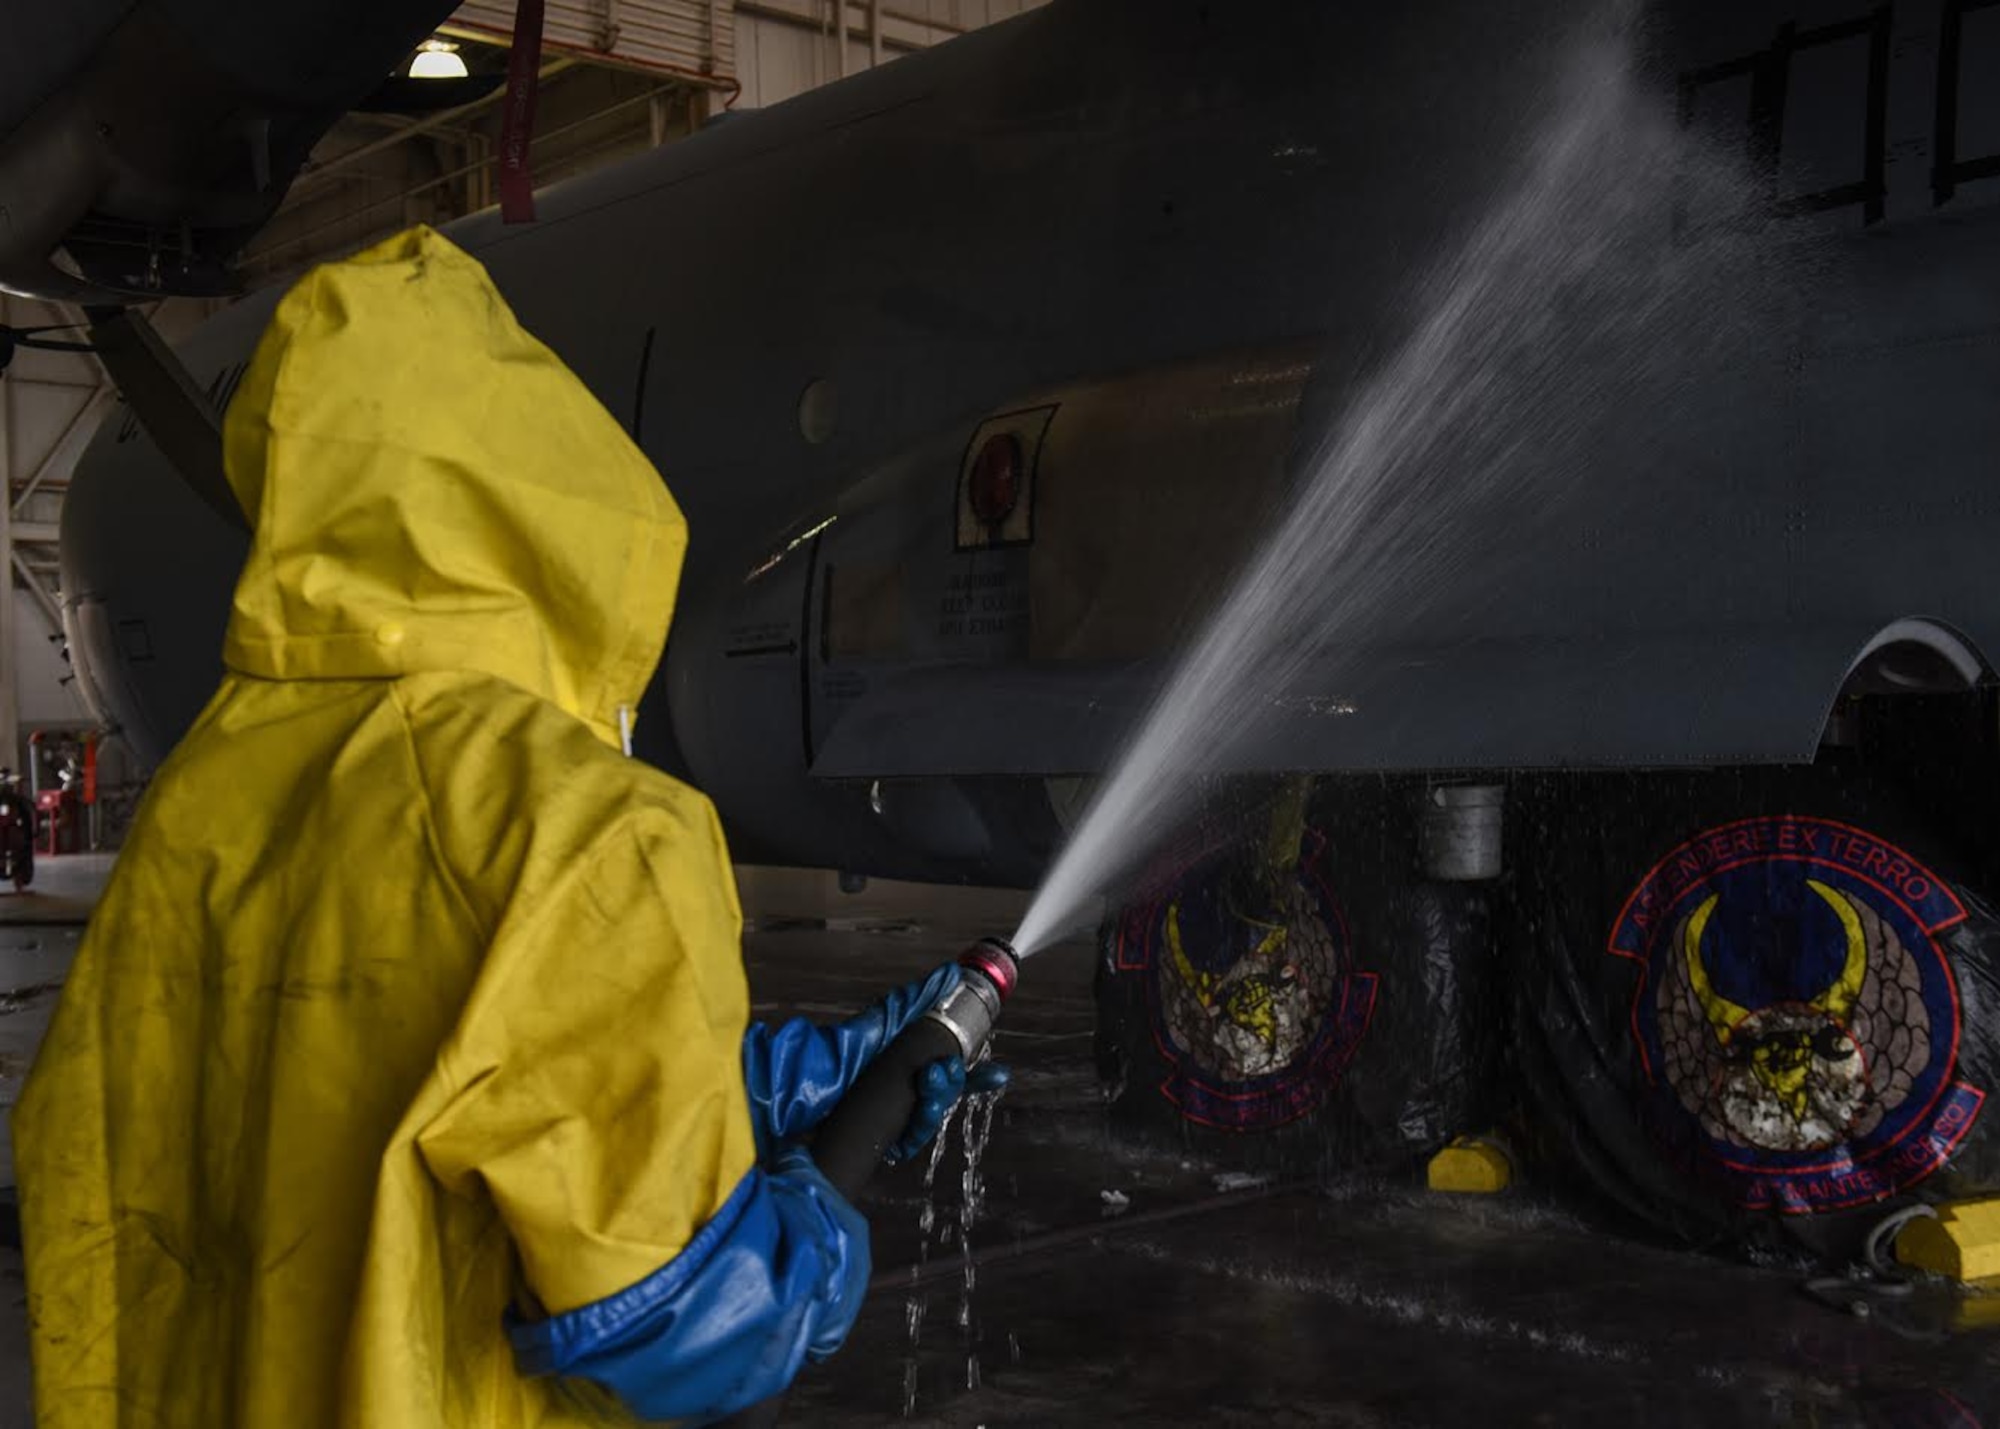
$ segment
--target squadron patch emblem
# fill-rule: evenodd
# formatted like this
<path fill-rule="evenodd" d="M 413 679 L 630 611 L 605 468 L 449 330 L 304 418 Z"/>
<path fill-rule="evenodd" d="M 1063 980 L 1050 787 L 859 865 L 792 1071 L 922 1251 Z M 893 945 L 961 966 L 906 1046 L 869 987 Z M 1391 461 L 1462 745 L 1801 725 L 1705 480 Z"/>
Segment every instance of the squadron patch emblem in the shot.
<path fill-rule="evenodd" d="M 1909 855 L 1862 830 L 1826 820 L 1785 816 L 1744 821 L 1702 833 L 1668 854 L 1632 893 L 1614 927 L 1608 950 L 1643 965 L 1632 1013 L 1634 1037 L 1652 1099 L 1646 1113 L 1656 1133 L 1690 1172 L 1722 1187 L 1743 1207 L 1803 1215 L 1865 1204 L 1903 1192 L 1948 1161 L 1979 1115 L 1983 1092 L 1955 1078 L 1961 1028 L 1957 983 L 1936 937 L 1966 919 L 1951 888 Z"/>
<path fill-rule="evenodd" d="M 1310 836 L 1295 879 L 1282 884 L 1274 907 L 1246 907 L 1231 883 L 1198 869 L 1157 899 L 1129 910 L 1118 929 L 1113 954 L 1118 970 L 1144 973 L 1153 1041 L 1170 1069 L 1158 1089 L 1191 1122 L 1233 1130 L 1261 1130 L 1284 1124 L 1311 1112 L 1338 1080 L 1361 1043 L 1374 1010 L 1377 978 L 1353 968 L 1346 919 L 1315 866 L 1322 843 Z"/>

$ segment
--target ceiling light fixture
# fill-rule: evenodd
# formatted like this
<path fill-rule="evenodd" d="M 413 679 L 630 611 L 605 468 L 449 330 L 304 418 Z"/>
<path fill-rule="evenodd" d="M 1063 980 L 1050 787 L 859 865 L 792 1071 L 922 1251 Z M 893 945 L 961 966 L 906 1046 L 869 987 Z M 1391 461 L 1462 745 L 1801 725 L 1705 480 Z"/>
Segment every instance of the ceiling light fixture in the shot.
<path fill-rule="evenodd" d="M 412 79 L 454 79 L 467 77 L 468 69 L 456 46 L 444 41 L 433 39 L 423 43 L 411 62 L 408 73 Z"/>

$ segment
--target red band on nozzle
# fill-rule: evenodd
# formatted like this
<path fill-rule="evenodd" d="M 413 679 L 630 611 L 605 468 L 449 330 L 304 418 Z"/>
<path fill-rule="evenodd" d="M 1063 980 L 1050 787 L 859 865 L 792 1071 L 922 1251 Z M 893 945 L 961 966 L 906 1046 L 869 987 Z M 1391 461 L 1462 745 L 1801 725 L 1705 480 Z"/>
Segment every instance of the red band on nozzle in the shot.
<path fill-rule="evenodd" d="M 958 960 L 960 967 L 980 972 L 992 983 L 1003 1002 L 1010 996 L 1018 979 L 1019 961 L 1011 947 L 1002 940 L 990 937 L 982 939 L 964 952 Z"/>

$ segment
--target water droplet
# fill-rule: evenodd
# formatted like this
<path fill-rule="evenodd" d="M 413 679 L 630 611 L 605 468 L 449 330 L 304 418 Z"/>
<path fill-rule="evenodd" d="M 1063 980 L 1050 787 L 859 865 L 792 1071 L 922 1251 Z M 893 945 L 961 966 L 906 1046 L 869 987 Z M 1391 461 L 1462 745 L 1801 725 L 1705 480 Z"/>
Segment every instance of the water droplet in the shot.
<path fill-rule="evenodd" d="M 961 1099 L 960 1103 L 956 1104 L 945 1113 L 931 1147 L 931 1154 L 927 1164 L 923 1184 L 927 1194 L 932 1190 L 939 1165 L 943 1157 L 952 1127 L 965 1099 Z"/>

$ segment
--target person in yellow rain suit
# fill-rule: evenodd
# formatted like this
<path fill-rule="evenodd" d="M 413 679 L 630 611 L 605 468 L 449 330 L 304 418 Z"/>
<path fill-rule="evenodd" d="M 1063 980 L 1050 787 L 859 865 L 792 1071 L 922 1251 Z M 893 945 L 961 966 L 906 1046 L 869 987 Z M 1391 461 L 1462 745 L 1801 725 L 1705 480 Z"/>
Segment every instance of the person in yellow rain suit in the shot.
<path fill-rule="evenodd" d="M 797 1145 L 875 1052 L 955 981 L 946 968 L 838 1027 L 748 1027 L 738 906 L 719 822 L 705 798 L 620 754 L 621 736 L 662 652 L 687 531 L 661 478 L 574 376 L 518 324 L 478 263 L 424 228 L 306 276 L 279 306 L 225 422 L 227 472 L 255 532 L 226 633 L 223 685 L 156 778 L 87 936 L 14 1120 L 41 1429 L 548 1426 L 717 1418 L 783 1389 L 802 1364 L 834 1352 L 853 1323 L 868 1275 L 867 1228 Z M 967 1079 L 957 1063 L 933 1066 L 903 1153 L 924 1142 Z"/>

